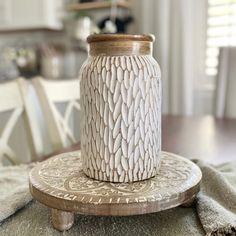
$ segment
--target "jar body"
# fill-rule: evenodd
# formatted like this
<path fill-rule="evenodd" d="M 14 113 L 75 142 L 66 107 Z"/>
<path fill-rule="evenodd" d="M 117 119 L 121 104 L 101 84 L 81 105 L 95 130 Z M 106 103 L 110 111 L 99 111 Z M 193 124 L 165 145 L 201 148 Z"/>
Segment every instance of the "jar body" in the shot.
<path fill-rule="evenodd" d="M 157 63 L 151 55 L 106 56 L 102 55 L 98 55 L 89 57 L 83 66 L 80 73 L 81 103 L 82 114 L 81 127 L 82 134 L 81 139 L 81 150 L 84 173 L 90 177 L 101 181 L 122 182 L 130 182 L 144 180 L 156 175 L 158 172 L 160 162 L 161 140 L 161 76 L 159 67 Z"/>

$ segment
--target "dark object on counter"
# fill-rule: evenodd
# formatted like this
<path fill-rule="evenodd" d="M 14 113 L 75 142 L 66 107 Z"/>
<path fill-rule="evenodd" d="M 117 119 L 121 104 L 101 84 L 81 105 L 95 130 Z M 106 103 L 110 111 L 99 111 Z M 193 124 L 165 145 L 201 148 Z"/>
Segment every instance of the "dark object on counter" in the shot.
<path fill-rule="evenodd" d="M 134 20 L 132 16 L 128 16 L 128 17 L 122 19 L 120 18 L 116 18 L 114 23 L 115 23 L 117 29 L 117 33 L 125 33 L 127 30 L 128 23 L 129 25 Z M 110 19 L 112 18 L 108 17 L 104 19 L 99 23 L 98 24 L 99 27 L 102 31 L 105 28 L 106 22 L 112 20 Z"/>

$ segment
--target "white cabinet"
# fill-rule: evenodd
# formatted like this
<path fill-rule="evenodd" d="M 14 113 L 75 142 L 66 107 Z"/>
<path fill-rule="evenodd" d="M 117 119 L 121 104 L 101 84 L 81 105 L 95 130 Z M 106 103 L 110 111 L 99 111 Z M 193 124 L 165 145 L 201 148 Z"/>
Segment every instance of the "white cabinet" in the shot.
<path fill-rule="evenodd" d="M 63 7 L 63 0 L 0 0 L 0 30 L 17 30 L 45 28 L 49 29 L 53 29 L 57 30 L 62 29 L 63 25 L 62 23 Z"/>

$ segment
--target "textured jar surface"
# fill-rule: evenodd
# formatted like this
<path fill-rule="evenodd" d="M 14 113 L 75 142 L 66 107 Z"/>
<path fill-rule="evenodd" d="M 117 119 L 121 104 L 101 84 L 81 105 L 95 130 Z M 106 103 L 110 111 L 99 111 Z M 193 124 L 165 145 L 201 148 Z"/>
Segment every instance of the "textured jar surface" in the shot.
<path fill-rule="evenodd" d="M 120 182 L 130 182 L 144 180 L 157 174 L 159 168 L 161 144 L 161 89 L 160 70 L 158 65 L 154 58 L 150 55 L 126 56 L 104 56 L 90 56 L 84 64 L 80 73 L 80 79 L 82 116 L 81 125 L 82 132 L 81 141 L 81 148 L 83 163 L 83 170 L 89 177 L 103 181 Z"/>

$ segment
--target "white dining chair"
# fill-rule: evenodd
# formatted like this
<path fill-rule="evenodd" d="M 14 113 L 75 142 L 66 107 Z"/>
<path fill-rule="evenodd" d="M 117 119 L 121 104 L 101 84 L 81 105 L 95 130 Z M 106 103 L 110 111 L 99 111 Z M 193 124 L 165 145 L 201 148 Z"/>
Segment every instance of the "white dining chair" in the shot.
<path fill-rule="evenodd" d="M 19 78 L 10 82 L 2 83 L 0 85 L 0 154 L 0 164 L 18 164 L 24 162 L 34 161 L 43 154 L 43 148 L 42 141 L 40 135 L 40 129 L 37 122 L 33 104 L 30 95 L 30 91 L 29 84 L 24 78 Z"/>
<path fill-rule="evenodd" d="M 79 79 L 63 80 L 46 80 L 40 77 L 38 77 L 33 79 L 33 84 L 39 99 L 42 109 L 43 114 L 45 118 L 48 129 L 49 136 L 53 151 L 57 151 L 72 144 L 77 142 L 80 138 L 79 123 L 80 107 L 79 100 L 80 96 L 79 85 Z"/>
<path fill-rule="evenodd" d="M 235 104 L 236 98 L 236 68 L 235 64 L 236 58 L 236 47 L 225 47 L 220 49 L 220 53 L 218 70 L 218 74 L 216 83 L 215 102 L 215 113 L 216 117 L 220 118 L 224 117 L 229 118 L 236 118 L 236 102 Z"/>

